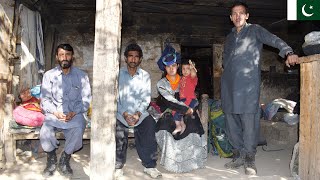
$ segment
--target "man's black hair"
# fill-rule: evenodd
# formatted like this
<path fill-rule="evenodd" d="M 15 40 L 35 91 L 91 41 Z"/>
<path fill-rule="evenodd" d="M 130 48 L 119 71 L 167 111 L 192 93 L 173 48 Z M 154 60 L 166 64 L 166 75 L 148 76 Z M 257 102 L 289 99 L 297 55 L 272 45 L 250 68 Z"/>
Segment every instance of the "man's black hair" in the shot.
<path fill-rule="evenodd" d="M 140 59 L 143 55 L 141 47 L 137 44 L 135 43 L 131 43 L 133 44 L 129 44 L 126 48 L 124 54 L 125 57 L 128 57 L 128 52 L 131 51 L 137 51 L 139 54 Z"/>
<path fill-rule="evenodd" d="M 241 1 L 234 1 L 230 9 L 230 14 L 232 14 L 232 9 L 237 6 L 241 6 L 245 7 L 246 14 L 249 13 L 249 8 L 247 4 L 245 2 Z"/>
<path fill-rule="evenodd" d="M 67 51 L 71 51 L 73 56 L 74 52 L 73 47 L 69 44 L 61 44 L 57 46 L 59 47 L 56 48 L 56 55 L 58 55 L 58 50 L 59 48 L 63 49 Z"/>

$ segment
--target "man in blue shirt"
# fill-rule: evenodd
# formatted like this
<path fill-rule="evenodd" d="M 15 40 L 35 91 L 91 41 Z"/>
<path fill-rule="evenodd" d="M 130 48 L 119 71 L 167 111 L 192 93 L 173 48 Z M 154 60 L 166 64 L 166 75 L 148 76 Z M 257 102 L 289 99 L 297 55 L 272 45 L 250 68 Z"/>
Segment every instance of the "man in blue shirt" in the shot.
<path fill-rule="evenodd" d="M 149 73 L 139 67 L 142 60 L 143 53 L 139 45 L 135 44 L 131 44 L 126 47 L 124 54 L 125 56 L 126 67 L 121 67 L 119 74 L 119 82 L 117 106 L 116 138 L 116 171 L 115 173 L 116 177 L 123 175 L 122 169 L 126 161 L 127 148 L 128 144 L 128 127 L 134 127 L 134 133 L 136 149 L 144 167 L 144 172 L 154 178 L 160 177 L 161 173 L 156 169 L 157 153 L 157 145 L 155 137 L 155 120 L 148 114 L 147 109 L 151 100 L 151 82 Z"/>
<path fill-rule="evenodd" d="M 45 119 L 40 131 L 40 140 L 42 147 L 47 154 L 47 165 L 43 172 L 43 176 L 52 176 L 57 167 L 57 163 L 56 148 L 58 148 L 59 141 L 55 138 L 55 131 L 59 130 L 63 132 L 65 137 L 65 146 L 58 165 L 58 170 L 62 175 L 71 176 L 73 173 L 69 163 L 72 153 L 78 150 L 82 147 L 82 139 L 85 127 L 84 113 L 86 113 L 89 107 L 91 100 L 91 90 L 87 74 L 78 68 L 72 66 L 74 58 L 73 56 L 74 52 L 72 46 L 68 44 L 60 44 L 56 50 L 56 59 L 59 64 L 60 65 L 46 72 L 44 75 L 41 87 L 41 107 L 45 115 Z"/>
<path fill-rule="evenodd" d="M 228 138 L 234 149 L 233 151 L 234 155 L 233 160 L 225 165 L 225 167 L 235 169 L 244 165 L 245 173 L 249 175 L 253 175 L 257 173 L 255 162 L 255 157 L 260 118 L 259 109 L 261 67 L 260 63 L 261 51 L 264 43 L 280 50 L 279 56 L 286 57 L 286 66 L 295 65 L 298 61 L 298 56 L 294 54 L 292 49 L 282 40 L 262 27 L 256 24 L 250 24 L 246 22 L 249 17 L 248 6 L 242 2 L 235 2 L 231 8 L 230 18 L 235 26 L 230 34 L 226 38 L 223 56 L 223 73 L 221 79 L 221 94 L 222 106 L 226 119 L 226 127 Z"/>

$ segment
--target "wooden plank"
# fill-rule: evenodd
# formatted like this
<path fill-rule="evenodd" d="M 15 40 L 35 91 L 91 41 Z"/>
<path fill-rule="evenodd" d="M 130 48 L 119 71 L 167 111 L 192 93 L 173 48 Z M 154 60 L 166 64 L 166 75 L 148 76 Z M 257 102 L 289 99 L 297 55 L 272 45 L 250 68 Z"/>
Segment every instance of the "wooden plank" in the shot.
<path fill-rule="evenodd" d="M 309 72 L 311 75 L 310 84 L 310 88 L 311 90 L 309 96 L 309 104 L 310 108 L 309 115 L 310 120 L 309 131 L 310 133 L 308 139 L 309 143 L 307 148 L 309 148 L 309 152 L 307 156 L 308 156 L 309 160 L 308 164 L 309 168 L 305 170 L 308 172 L 308 178 L 302 178 L 305 179 L 314 179 L 316 170 L 317 172 L 315 161 L 317 155 L 315 153 L 315 146 L 318 140 L 316 139 L 315 134 L 315 130 L 317 122 L 316 122 L 317 107 L 319 107 L 317 104 L 317 99 L 319 98 L 316 93 L 317 91 L 317 81 L 314 81 L 319 77 L 317 71 L 318 71 L 317 66 L 318 63 L 314 63 L 310 64 L 312 65 L 310 69 L 309 68 Z"/>
<path fill-rule="evenodd" d="M 9 58 L 12 53 L 12 48 L 15 43 L 12 38 L 12 34 L 14 14 L 14 8 L 15 0 L 1 0 L 0 5 L 0 62 L 0 75 L 1 73 L 0 82 L 0 168 L 4 167 L 5 147 L 5 139 L 6 135 L 4 131 L 5 125 L 4 121 L 7 115 L 5 109 L 6 95 L 8 90 L 7 87 L 7 83 L 10 79 L 9 62 Z"/>
<path fill-rule="evenodd" d="M 226 7 L 217 6 L 195 5 L 183 4 L 179 5 L 167 3 L 165 4 L 161 3 L 147 2 L 135 2 L 132 7 L 132 11 L 135 12 L 155 13 L 176 14 L 191 14 L 202 15 L 217 16 L 221 16 L 226 17 L 230 15 L 230 10 L 225 8 Z M 281 18 L 279 19 L 286 17 L 286 12 L 282 9 L 276 9 L 272 8 L 266 9 L 262 8 L 256 9 L 251 8 L 249 13 L 253 15 L 251 16 L 260 17 L 268 17 Z"/>
<path fill-rule="evenodd" d="M 45 71 L 47 71 L 54 67 L 55 53 L 54 45 L 55 35 L 55 28 L 51 26 L 47 26 L 46 28 L 45 35 L 46 33 L 45 40 Z"/>
<path fill-rule="evenodd" d="M 196 5 L 213 6 L 217 7 L 218 6 L 226 8 L 229 8 L 234 1 L 235 0 L 223 0 L 225 1 L 217 0 L 130 0 L 134 3 L 139 2 L 158 3 L 168 4 L 181 5 Z M 251 1 L 247 2 L 250 9 L 255 8 L 266 8 L 281 9 L 285 9 L 286 7 L 286 2 L 284 1 L 274 0 L 271 0 L 267 1 Z"/>
<path fill-rule="evenodd" d="M 117 110 L 116 99 L 118 92 L 117 86 L 118 82 L 121 36 L 121 24 L 122 4 L 121 0 L 96 0 L 96 7 L 95 32 L 94 54 L 93 71 L 93 99 L 92 104 L 93 110 L 92 114 L 91 135 L 91 146 L 90 179 L 104 179 L 109 180 L 114 179 L 115 159 L 115 148 L 116 150 L 115 137 L 116 111 Z"/>
<path fill-rule="evenodd" d="M 202 94 L 201 97 L 201 111 L 200 118 L 204 131 L 205 138 L 208 138 L 208 127 L 209 115 L 208 111 L 209 113 L 209 108 L 208 101 L 209 97 L 208 94 Z"/>
<path fill-rule="evenodd" d="M 309 56 L 298 59 L 302 62 L 309 62 L 301 64 L 301 71 L 300 69 L 301 77 L 301 85 L 300 92 L 301 96 L 300 101 L 300 135 L 299 139 L 300 143 L 299 152 L 299 175 L 301 179 L 318 179 L 320 172 L 320 148 L 319 144 L 320 134 L 320 127 L 319 120 L 320 112 L 318 107 L 320 106 L 319 93 L 320 95 L 320 84 L 317 80 L 320 78 L 320 74 L 318 70 L 320 67 L 320 62 L 313 58 L 318 56 Z M 314 60 L 316 61 L 309 61 Z"/>
<path fill-rule="evenodd" d="M 4 108 L 5 113 L 4 120 L 3 135 L 4 133 L 4 142 L 5 146 L 4 147 L 5 151 L 6 165 L 10 165 L 15 163 L 15 155 L 14 153 L 16 148 L 15 143 L 15 142 L 12 137 L 12 136 L 9 132 L 9 123 L 12 119 L 13 104 L 14 100 L 14 96 L 11 94 L 7 94 L 5 103 Z"/>
<path fill-rule="evenodd" d="M 299 57 L 299 64 L 305 63 L 309 63 L 315 61 L 320 61 L 320 54 L 314 54 L 316 55 L 312 55 L 301 57 Z"/>
<path fill-rule="evenodd" d="M 18 140 L 31 139 L 39 139 L 40 135 L 41 134 L 33 132 L 27 133 L 13 133 L 11 132 L 12 135 L 14 140 Z M 91 130 L 87 128 L 87 130 L 86 128 L 83 135 L 83 139 L 90 139 L 91 135 Z M 63 134 L 63 132 L 57 132 L 56 134 L 56 138 L 59 139 L 65 139 L 65 138 Z"/>

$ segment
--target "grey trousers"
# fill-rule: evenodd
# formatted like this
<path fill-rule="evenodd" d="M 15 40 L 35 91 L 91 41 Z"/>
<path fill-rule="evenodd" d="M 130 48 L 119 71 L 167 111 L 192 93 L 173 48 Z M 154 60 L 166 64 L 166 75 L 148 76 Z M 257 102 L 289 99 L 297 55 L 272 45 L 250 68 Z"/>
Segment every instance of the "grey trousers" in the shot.
<path fill-rule="evenodd" d="M 67 154 L 71 154 L 76 151 L 80 149 L 82 146 L 82 140 L 84 131 L 84 127 L 78 127 L 67 129 L 58 129 L 53 126 L 49 125 L 46 123 L 44 123 L 41 128 L 40 133 L 40 142 L 42 147 L 45 152 L 50 152 L 57 148 L 58 148 L 59 141 L 56 139 L 55 135 L 55 131 L 58 130 L 63 132 L 65 137 L 65 145 L 64 150 Z"/>
<path fill-rule="evenodd" d="M 231 145 L 232 145 L 235 150 L 237 150 L 242 153 L 247 154 L 255 154 L 256 152 L 256 148 L 258 143 L 260 131 L 260 113 L 255 113 L 257 114 L 225 114 L 226 122 L 226 132 Z"/>

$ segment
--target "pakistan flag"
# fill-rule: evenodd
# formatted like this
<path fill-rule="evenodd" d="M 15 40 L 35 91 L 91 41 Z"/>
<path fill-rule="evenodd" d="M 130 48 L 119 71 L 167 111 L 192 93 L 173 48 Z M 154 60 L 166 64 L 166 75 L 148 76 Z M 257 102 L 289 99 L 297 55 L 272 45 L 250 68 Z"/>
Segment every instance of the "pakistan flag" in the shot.
<path fill-rule="evenodd" d="M 297 0 L 297 20 L 320 20 L 320 0 Z M 288 0 L 288 4 L 289 3 L 293 1 Z"/>

